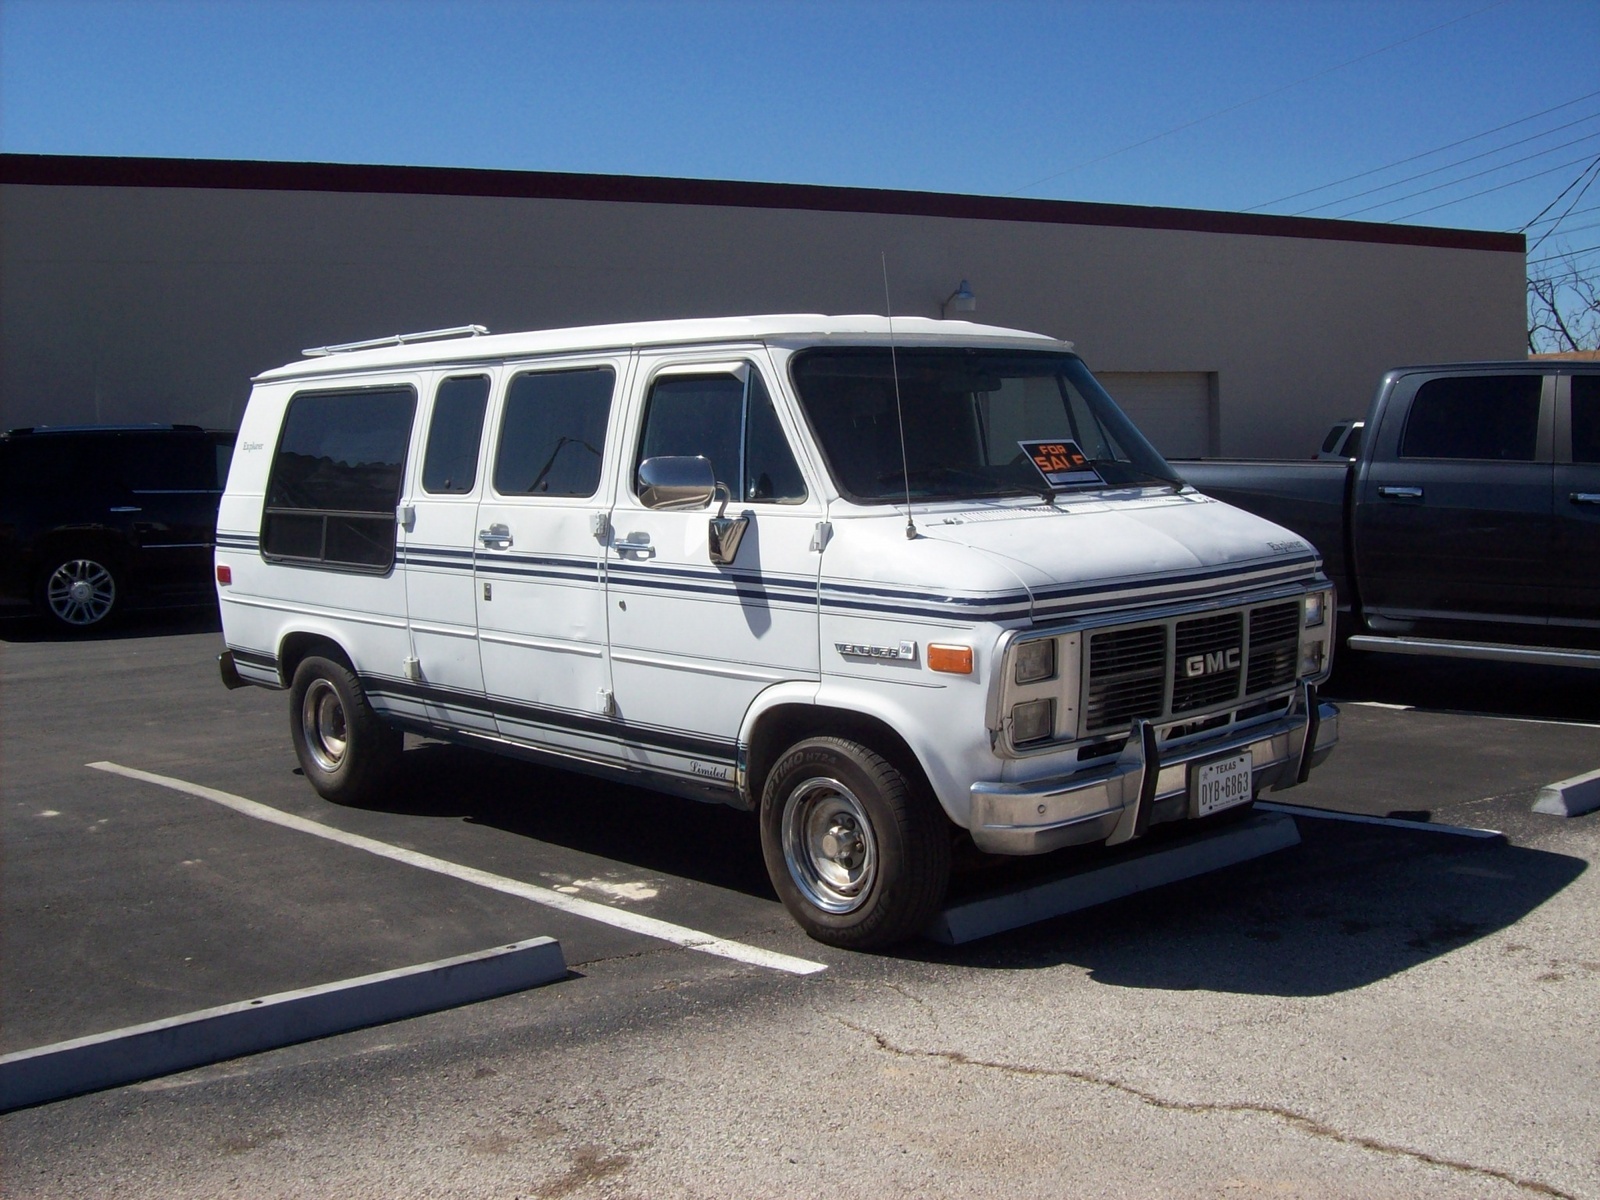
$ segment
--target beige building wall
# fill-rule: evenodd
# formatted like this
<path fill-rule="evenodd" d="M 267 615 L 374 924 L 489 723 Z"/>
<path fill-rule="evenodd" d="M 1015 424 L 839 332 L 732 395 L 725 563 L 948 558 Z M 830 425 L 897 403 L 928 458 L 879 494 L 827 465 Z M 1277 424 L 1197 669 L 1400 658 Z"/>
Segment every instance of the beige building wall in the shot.
<path fill-rule="evenodd" d="M 972 319 L 1071 338 L 1092 368 L 1109 373 L 1206 373 L 1214 390 L 1213 453 L 1310 456 L 1331 420 L 1365 411 L 1381 371 L 1408 362 L 1516 357 L 1524 353 L 1524 254 L 1508 250 L 1162 228 L 718 204 L 226 188 L 0 184 L 0 427 L 104 421 L 185 421 L 229 427 L 238 421 L 252 374 L 296 358 L 303 347 L 476 321 L 498 331 L 639 319 L 767 312 L 883 312 L 885 258 L 895 313 L 938 316 L 940 302 L 966 278 L 978 298 Z"/>

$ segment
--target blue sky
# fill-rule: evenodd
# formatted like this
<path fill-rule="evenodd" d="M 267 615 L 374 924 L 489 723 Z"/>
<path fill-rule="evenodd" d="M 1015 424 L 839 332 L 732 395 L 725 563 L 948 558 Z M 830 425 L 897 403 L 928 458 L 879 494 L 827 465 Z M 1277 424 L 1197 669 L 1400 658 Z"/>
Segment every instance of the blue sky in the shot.
<path fill-rule="evenodd" d="M 0 149 L 11 152 L 361 162 L 762 180 L 1337 216 L 1491 229 L 1519 230 L 1555 200 L 1533 237 L 1573 210 L 1531 257 L 1600 244 L 1600 181 L 1573 205 L 1585 167 L 1600 157 L 1600 3 L 1590 0 L 1414 0 L 1410 2 L 892 2 L 509 3 L 498 0 L 0 0 Z"/>

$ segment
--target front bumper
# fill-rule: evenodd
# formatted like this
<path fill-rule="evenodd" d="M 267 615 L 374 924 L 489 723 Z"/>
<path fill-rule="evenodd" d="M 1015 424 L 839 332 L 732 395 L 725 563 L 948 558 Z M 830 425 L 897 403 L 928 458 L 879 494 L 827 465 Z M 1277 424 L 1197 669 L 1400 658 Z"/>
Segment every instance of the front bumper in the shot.
<path fill-rule="evenodd" d="M 1022 783 L 979 782 L 971 786 L 970 832 L 976 846 L 985 852 L 1018 855 L 1043 853 L 1067 846 L 1102 841 L 1112 845 L 1142 835 L 1149 826 L 1190 817 L 1189 764 L 1248 749 L 1252 756 L 1252 797 L 1266 787 L 1277 791 L 1304 781 L 1312 768 L 1322 763 L 1338 741 L 1338 708 L 1319 700 L 1314 686 L 1304 684 L 1288 712 L 1282 718 L 1204 740 L 1161 749 L 1155 728 L 1142 720 L 1133 723 L 1126 747 L 1114 763 L 1063 777 Z"/>

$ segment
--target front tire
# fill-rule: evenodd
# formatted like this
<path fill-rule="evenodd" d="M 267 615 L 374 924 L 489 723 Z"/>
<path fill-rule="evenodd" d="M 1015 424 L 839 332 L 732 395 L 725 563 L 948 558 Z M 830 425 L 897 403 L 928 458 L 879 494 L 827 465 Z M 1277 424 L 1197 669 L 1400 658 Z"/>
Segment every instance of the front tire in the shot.
<path fill-rule="evenodd" d="M 122 611 L 123 588 L 119 573 L 102 555 L 89 552 L 55 556 L 41 574 L 37 588 L 39 610 L 49 624 L 59 631 L 78 634 L 102 630 Z"/>
<path fill-rule="evenodd" d="M 813 737 L 796 744 L 774 766 L 764 787 L 760 816 L 762 847 L 770 878 L 789 912 L 811 937 L 830 945 L 857 950 L 881 950 L 921 931 L 933 919 L 945 894 L 950 874 L 950 828 L 935 799 L 882 756 L 857 743 L 836 737 Z"/>
<path fill-rule="evenodd" d="M 383 721 L 370 706 L 358 677 L 342 663 L 314 655 L 303 660 L 296 670 L 290 692 L 290 720 L 292 741 L 303 772 L 317 792 L 330 802 L 358 806 L 378 800 L 398 763 L 403 749 L 403 734 Z"/>

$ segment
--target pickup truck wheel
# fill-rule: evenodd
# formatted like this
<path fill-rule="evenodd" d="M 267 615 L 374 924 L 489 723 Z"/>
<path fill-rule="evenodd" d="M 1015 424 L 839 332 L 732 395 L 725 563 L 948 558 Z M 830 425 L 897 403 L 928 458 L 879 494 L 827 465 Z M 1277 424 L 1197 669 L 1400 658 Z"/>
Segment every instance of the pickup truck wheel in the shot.
<path fill-rule="evenodd" d="M 290 721 L 293 745 L 305 776 L 321 796 L 338 804 L 361 805 L 376 801 L 399 761 L 403 746 L 403 733 L 383 722 L 370 705 L 358 678 L 344 664 L 314 655 L 303 660 L 296 670 L 290 692 Z"/>
<path fill-rule="evenodd" d="M 40 611 L 52 626 L 64 632 L 84 633 L 106 627 L 120 610 L 122 591 L 118 574 L 102 555 L 73 553 L 53 557 L 40 576 L 37 591 Z"/>
<path fill-rule="evenodd" d="M 934 799 L 880 755 L 857 743 L 834 737 L 814 737 L 796 744 L 772 768 L 762 795 L 760 822 L 764 857 L 773 884 L 790 913 L 811 937 L 827 944 L 855 950 L 880 950 L 918 932 L 931 920 L 944 896 L 950 873 L 950 834 L 948 822 Z"/>

